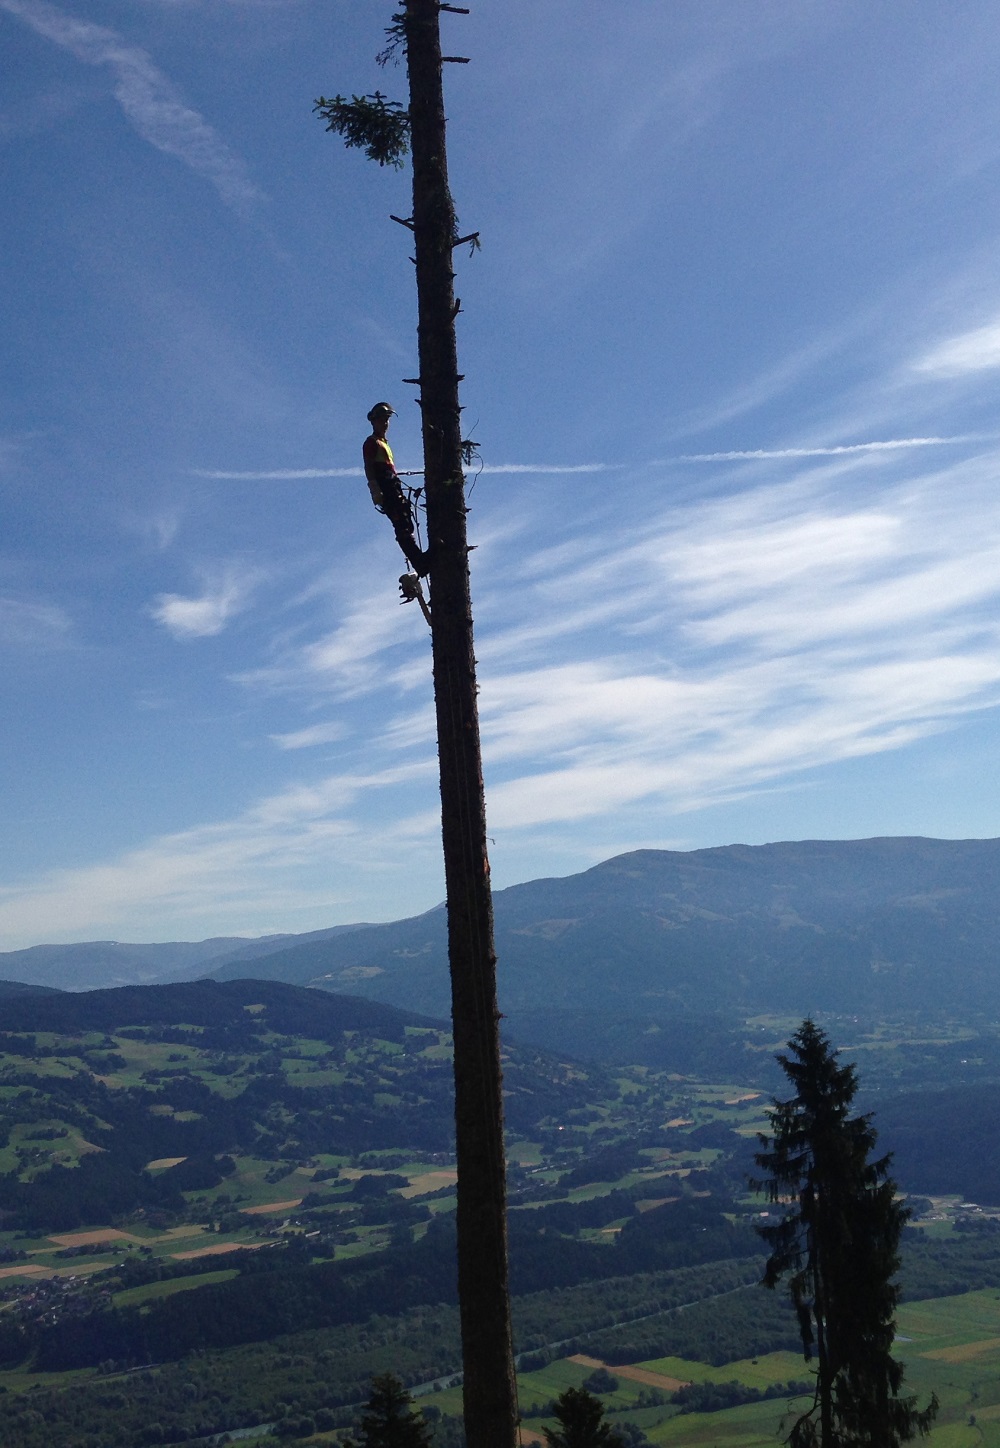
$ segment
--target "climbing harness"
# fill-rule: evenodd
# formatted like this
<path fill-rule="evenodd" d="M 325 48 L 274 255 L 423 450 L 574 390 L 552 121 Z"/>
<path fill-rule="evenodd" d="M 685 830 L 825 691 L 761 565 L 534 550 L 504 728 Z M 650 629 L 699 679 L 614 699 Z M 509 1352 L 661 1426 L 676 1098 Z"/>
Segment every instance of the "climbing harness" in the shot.
<path fill-rule="evenodd" d="M 414 602 L 418 603 L 428 626 L 432 623 L 430 609 L 424 594 L 421 577 L 411 568 L 399 577 L 400 602 L 404 604 Z M 423 555 L 424 549 L 420 525 L 420 499 L 424 489 L 400 484 L 400 494 L 403 500 L 410 527 L 419 549 Z M 404 476 L 422 476 L 422 473 L 396 473 L 397 478 Z"/>
<path fill-rule="evenodd" d="M 420 529 L 420 515 L 421 505 L 420 500 L 423 493 L 423 488 L 404 485 L 402 489 L 414 532 L 419 545 L 423 550 L 423 542 Z M 415 474 L 397 474 L 397 476 L 409 476 Z"/>

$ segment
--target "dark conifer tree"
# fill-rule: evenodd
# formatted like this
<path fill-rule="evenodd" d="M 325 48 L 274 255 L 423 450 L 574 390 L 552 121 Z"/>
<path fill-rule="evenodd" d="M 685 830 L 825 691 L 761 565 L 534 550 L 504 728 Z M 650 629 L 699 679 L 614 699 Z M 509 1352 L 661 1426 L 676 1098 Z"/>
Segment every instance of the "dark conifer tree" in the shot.
<path fill-rule="evenodd" d="M 795 1090 L 789 1099 L 775 1102 L 769 1114 L 773 1135 L 761 1135 L 757 1164 L 767 1175 L 751 1185 L 781 1209 L 778 1220 L 758 1228 L 771 1249 L 762 1283 L 772 1289 L 785 1278 L 798 1317 L 805 1357 L 816 1362 L 815 1398 L 809 1410 L 796 1419 L 786 1440 L 794 1448 L 893 1448 L 928 1431 L 937 1408 L 936 1397 L 920 1411 L 913 1396 L 900 1396 L 904 1368 L 891 1355 L 899 1288 L 894 1280 L 899 1264 L 898 1243 L 908 1213 L 889 1174 L 890 1154 L 871 1160 L 877 1138 L 870 1114 L 850 1115 L 858 1083 L 853 1065 L 839 1065 L 827 1036 L 807 1019 L 777 1059 Z"/>
<path fill-rule="evenodd" d="M 604 1407 L 598 1398 L 584 1389 L 569 1388 L 555 1400 L 554 1412 L 559 1424 L 558 1429 L 542 1428 L 548 1448 L 625 1448 L 625 1440 L 613 1427 L 604 1421 Z"/>
<path fill-rule="evenodd" d="M 357 1442 L 352 1448 L 430 1448 L 431 1434 L 422 1414 L 413 1407 L 413 1401 L 400 1380 L 392 1374 L 384 1374 L 373 1378 L 367 1410 L 360 1420 Z"/>

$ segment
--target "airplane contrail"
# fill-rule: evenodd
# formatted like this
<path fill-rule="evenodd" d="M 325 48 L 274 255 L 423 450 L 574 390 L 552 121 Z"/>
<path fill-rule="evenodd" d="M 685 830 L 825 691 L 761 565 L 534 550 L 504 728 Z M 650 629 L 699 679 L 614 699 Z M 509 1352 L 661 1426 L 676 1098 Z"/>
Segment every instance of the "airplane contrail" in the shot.
<path fill-rule="evenodd" d="M 210 469 L 191 469 L 191 475 L 211 480 L 270 481 L 287 481 L 336 477 L 360 477 L 364 474 L 362 468 L 355 468 L 310 469 L 285 469 L 261 471 L 237 471 Z"/>
<path fill-rule="evenodd" d="M 310 468 L 258 471 L 237 471 L 210 469 L 191 469 L 191 475 L 211 480 L 270 481 L 284 481 L 339 477 L 360 477 L 364 474 L 362 468 L 341 468 L 321 469 Z M 581 474 L 620 470 L 629 465 L 599 463 L 567 465 L 528 464 L 513 463 L 509 464 L 487 464 L 475 471 L 490 474 Z"/>
<path fill-rule="evenodd" d="M 996 440 L 997 434 L 970 434 L 944 437 L 933 436 L 869 441 L 860 443 L 807 448 L 754 449 L 678 455 L 637 464 L 599 462 L 561 465 L 517 463 L 486 464 L 478 471 L 484 474 L 594 474 L 623 470 L 629 467 L 661 466 L 681 462 L 711 462 L 801 459 L 941 446 Z M 320 469 L 312 468 L 257 471 L 237 471 L 210 469 L 191 469 L 191 475 L 211 480 L 266 481 L 285 481 L 364 476 L 361 467 Z"/>
<path fill-rule="evenodd" d="M 941 446 L 988 440 L 995 435 L 972 434 L 947 437 L 921 437 L 872 441 L 856 444 L 809 448 L 759 449 L 683 455 L 662 460 L 666 462 L 700 462 L 821 457 L 875 451 L 887 451 L 926 447 Z"/>

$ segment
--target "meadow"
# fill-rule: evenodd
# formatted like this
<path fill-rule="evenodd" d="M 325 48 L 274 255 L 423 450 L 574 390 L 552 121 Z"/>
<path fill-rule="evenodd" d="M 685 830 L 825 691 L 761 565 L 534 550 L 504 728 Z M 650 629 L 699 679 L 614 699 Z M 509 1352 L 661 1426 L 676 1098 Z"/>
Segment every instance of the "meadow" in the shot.
<path fill-rule="evenodd" d="M 898 1317 L 897 1357 L 905 1363 L 907 1388 L 925 1402 L 933 1390 L 941 1401 L 939 1417 L 927 1441 L 928 1448 L 1000 1448 L 1000 1292 L 990 1289 L 902 1305 Z M 650 1407 L 643 1401 L 658 1379 L 664 1397 L 677 1382 L 736 1383 L 759 1390 L 808 1378 L 808 1368 L 800 1354 L 784 1351 L 718 1365 L 674 1357 L 651 1359 L 628 1365 L 607 1365 L 619 1382 L 616 1391 L 599 1393 L 610 1424 L 634 1423 L 651 1443 L 669 1448 L 722 1445 L 728 1448 L 773 1448 L 809 1399 L 782 1397 L 710 1412 L 679 1412 L 666 1401 Z M 557 1426 L 554 1417 L 532 1411 L 569 1387 L 582 1387 L 594 1371 L 595 1360 L 574 1356 L 551 1362 L 544 1370 L 519 1374 L 518 1387 L 526 1441 L 539 1440 L 543 1426 Z M 460 1414 L 460 1393 L 452 1389 L 435 1395 L 434 1404 L 443 1414 Z M 330 1435 L 316 1435 L 314 1442 L 330 1441 Z M 634 1371 L 641 1382 L 626 1375 Z"/>

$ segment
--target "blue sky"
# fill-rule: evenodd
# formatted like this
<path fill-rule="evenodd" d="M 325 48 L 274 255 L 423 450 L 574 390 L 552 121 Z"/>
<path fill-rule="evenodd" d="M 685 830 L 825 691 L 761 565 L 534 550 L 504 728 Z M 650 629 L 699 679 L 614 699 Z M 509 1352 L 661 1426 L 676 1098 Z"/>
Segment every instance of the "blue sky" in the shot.
<path fill-rule="evenodd" d="M 469 18 L 446 17 L 447 48 L 472 60 L 447 69 L 452 178 L 462 229 L 482 231 L 482 253 L 458 261 L 464 414 L 484 459 L 469 500 L 484 750 L 495 885 L 572 872 L 625 849 L 897 834 L 967 837 L 1000 834 L 1000 415 L 1000 107 L 997 10 L 983 0 L 879 8 L 851 0 L 621 0 L 480 0 Z M 0 0 L 7 82 L 0 110 L 6 218 L 0 436 L 0 674 L 4 711 L 0 948 L 83 939 L 159 940 L 296 930 L 417 913 L 443 896 L 427 626 L 395 593 L 402 560 L 358 473 L 367 408 L 386 397 L 400 410 L 390 435 L 400 467 L 420 466 L 415 375 L 415 299 L 405 231 L 409 178 L 346 152 L 310 113 L 316 95 L 405 89 L 404 74 L 374 66 L 391 4 L 352 0 Z"/>

